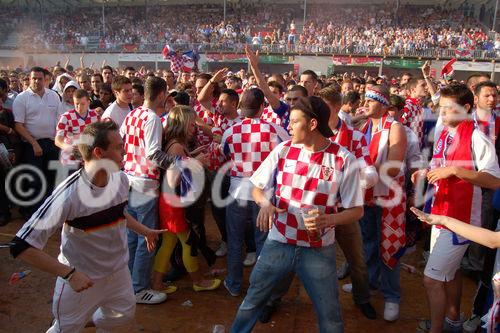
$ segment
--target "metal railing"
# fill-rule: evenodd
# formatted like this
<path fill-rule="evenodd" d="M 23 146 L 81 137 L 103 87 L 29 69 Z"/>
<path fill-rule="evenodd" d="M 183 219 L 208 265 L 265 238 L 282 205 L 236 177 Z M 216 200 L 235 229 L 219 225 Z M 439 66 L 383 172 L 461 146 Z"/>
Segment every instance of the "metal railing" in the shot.
<path fill-rule="evenodd" d="M 485 60 L 500 59 L 500 50 L 489 51 L 485 50 L 476 50 L 459 52 L 453 49 L 431 48 L 419 49 L 413 48 L 407 49 L 394 47 L 388 50 L 381 50 L 380 48 L 367 45 L 362 45 L 347 47 L 326 45 L 280 44 L 249 44 L 253 50 L 258 50 L 262 53 L 289 55 L 329 55 L 376 56 L 438 58 L 451 58 L 455 57 L 469 59 Z M 106 45 L 90 44 L 86 45 L 74 44 L 38 44 L 27 45 L 17 48 L 26 52 L 38 53 L 49 52 L 75 53 L 161 53 L 164 47 L 164 43 L 139 44 L 129 43 L 127 44 L 110 44 Z M 224 43 L 184 43 L 169 45 L 175 49 L 184 51 L 189 50 L 195 50 L 201 53 L 243 53 L 246 44 L 242 43 L 236 43 L 232 44 Z"/>

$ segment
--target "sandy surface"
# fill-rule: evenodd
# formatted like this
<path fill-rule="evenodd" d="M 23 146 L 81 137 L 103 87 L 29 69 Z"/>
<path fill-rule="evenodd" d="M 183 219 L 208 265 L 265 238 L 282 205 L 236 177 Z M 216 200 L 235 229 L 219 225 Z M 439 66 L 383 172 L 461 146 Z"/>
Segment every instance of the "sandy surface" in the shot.
<path fill-rule="evenodd" d="M 188 276 L 175 283 L 180 289 L 170 296 L 165 303 L 158 305 L 137 305 L 136 322 L 120 332 L 212 332 L 214 325 L 224 325 L 228 331 L 237 309 L 244 297 L 231 297 L 223 287 L 217 291 L 197 293 L 193 291 Z M 15 261 L 9 256 L 8 249 L 0 249 L 0 305 L 0 332 L 18 333 L 44 332 L 50 325 L 52 318 L 51 311 L 52 295 L 55 278 L 43 272 L 33 269 L 32 274 L 13 287 L 8 285 L 8 279 L 12 273 L 29 268 L 20 261 Z M 412 274 L 401 270 L 402 298 L 400 319 L 394 323 L 387 323 L 382 318 L 384 302 L 381 295 L 374 296 L 371 301 L 378 313 L 378 320 L 366 320 L 354 305 L 350 294 L 340 291 L 341 303 L 345 325 L 345 333 L 382 332 L 387 333 L 414 332 L 419 319 L 428 317 L 427 301 L 422 284 L 421 250 L 403 257 L 402 261 L 417 267 L 419 272 Z M 317 332 L 316 318 L 310 301 L 300 281 L 296 278 L 280 309 L 269 324 L 258 323 L 253 332 Z M 469 314 L 475 289 L 473 282 L 465 277 L 462 301 L 462 313 Z M 0 229 L 0 242 L 8 242 L 22 225 L 22 220 L 15 220 Z M 207 231 L 209 242 L 213 249 L 217 248 L 219 235 L 211 216 L 207 211 Z M 58 254 L 59 236 L 54 234 L 47 245 L 46 250 L 54 256 Z M 217 261 L 216 267 L 225 268 L 225 257 Z M 181 304 L 189 299 L 194 305 L 188 308 Z M 245 280 L 247 281 L 251 268 L 245 268 Z M 350 282 L 346 280 L 340 281 L 340 285 Z M 86 329 L 85 332 L 93 332 L 93 329 Z M 344 259 L 339 255 L 339 261 Z"/>

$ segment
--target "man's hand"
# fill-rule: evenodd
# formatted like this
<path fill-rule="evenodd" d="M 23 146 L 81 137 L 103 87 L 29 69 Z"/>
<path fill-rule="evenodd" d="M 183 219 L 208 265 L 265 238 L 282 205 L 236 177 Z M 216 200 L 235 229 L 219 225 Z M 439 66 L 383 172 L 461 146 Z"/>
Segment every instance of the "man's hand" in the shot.
<path fill-rule="evenodd" d="M 247 44 L 245 47 L 246 58 L 247 57 L 252 68 L 257 68 L 259 63 L 259 53 L 258 49 L 255 53 L 251 51 Z"/>
<path fill-rule="evenodd" d="M 327 227 L 331 226 L 332 222 L 331 221 L 331 214 L 329 214 L 319 213 L 318 215 L 306 218 L 304 218 L 304 224 L 307 230 L 320 233 Z"/>
<path fill-rule="evenodd" d="M 411 182 L 414 184 L 416 184 L 418 180 L 423 179 L 425 178 L 428 172 L 428 170 L 427 169 L 424 169 L 416 171 L 411 175 Z"/>
<path fill-rule="evenodd" d="M 424 77 L 425 78 L 430 76 L 431 69 L 430 62 L 428 59 L 424 64 L 421 69 Z"/>
<path fill-rule="evenodd" d="M 452 166 L 448 167 L 442 167 L 434 169 L 428 172 L 427 175 L 428 182 L 431 184 L 435 184 L 438 180 L 445 179 L 450 177 L 456 175 L 456 168 Z"/>
<path fill-rule="evenodd" d="M 146 241 L 147 247 L 148 252 L 154 252 L 156 248 L 156 244 L 158 239 L 158 235 L 162 234 L 168 231 L 169 230 L 164 229 L 160 230 L 156 230 L 150 229 L 148 227 L 148 229 L 144 235 Z"/>
<path fill-rule="evenodd" d="M 32 146 L 34 153 L 34 155 L 38 157 L 43 155 L 43 151 L 41 147 L 38 142 L 35 141 L 33 145 Z"/>
<path fill-rule="evenodd" d="M 257 218 L 257 222 L 256 224 L 259 229 L 263 232 L 267 232 L 271 229 L 273 222 L 274 218 L 274 214 L 278 213 L 282 213 L 286 211 L 287 210 L 278 208 L 271 204 L 268 205 L 260 208 L 260 210 Z"/>
<path fill-rule="evenodd" d="M 219 82 L 223 80 L 226 76 L 229 70 L 229 68 L 224 68 L 216 72 L 212 78 L 213 81 L 215 82 Z"/>
<path fill-rule="evenodd" d="M 80 292 L 93 286 L 94 282 L 85 274 L 81 272 L 77 271 L 75 271 L 69 280 L 69 283 L 72 289 L 76 292 Z"/>

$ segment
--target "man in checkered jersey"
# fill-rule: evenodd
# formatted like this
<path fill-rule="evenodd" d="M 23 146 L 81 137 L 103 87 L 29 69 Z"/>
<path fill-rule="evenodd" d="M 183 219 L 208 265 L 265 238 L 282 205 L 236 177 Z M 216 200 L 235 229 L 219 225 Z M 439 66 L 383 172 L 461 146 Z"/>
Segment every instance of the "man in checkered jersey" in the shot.
<path fill-rule="evenodd" d="M 73 99 L 75 108 L 64 113 L 60 117 L 56 129 L 55 143 L 61 150 L 60 160 L 63 165 L 74 166 L 75 169 L 80 165 L 80 161 L 75 158 L 73 151 L 76 141 L 83 132 L 86 126 L 99 120 L 99 117 L 94 110 L 89 109 L 90 101 L 88 92 L 83 89 L 79 89 L 74 92 Z"/>
<path fill-rule="evenodd" d="M 123 164 L 123 142 L 115 122 L 96 122 L 87 126 L 83 133 L 89 141 L 78 145 L 85 166 L 71 175 L 56 188 L 53 193 L 17 233 L 12 243 L 11 254 L 37 268 L 57 276 L 52 305 L 54 320 L 47 332 L 80 332 L 87 326 L 97 326 L 97 332 L 108 332 L 133 320 L 135 312 L 135 301 L 130 274 L 127 267 L 128 253 L 126 236 L 127 228 L 141 234 L 145 237 L 149 251 L 153 251 L 160 231 L 149 229 L 132 218 L 125 209 L 127 205 L 129 182 L 126 176 L 120 169 Z M 62 228 L 60 254 L 56 260 L 42 250 L 53 233 Z"/>
<path fill-rule="evenodd" d="M 414 133 L 417 134 L 420 145 L 423 138 L 423 125 L 424 117 L 422 105 L 422 99 L 428 95 L 428 91 L 426 81 L 423 79 L 413 78 L 408 81 L 406 88 L 410 95 L 407 97 L 405 105 L 402 116 L 401 123 L 406 126 L 413 130 Z"/>
<path fill-rule="evenodd" d="M 247 89 L 241 96 L 240 103 L 241 114 L 246 118 L 232 126 L 224 132 L 221 142 L 221 152 L 231 159 L 232 166 L 230 172 L 230 184 L 229 193 L 232 200 L 226 208 L 226 226 L 228 245 L 228 254 L 227 258 L 228 274 L 224 282 L 226 288 L 232 296 L 237 296 L 241 293 L 243 272 L 242 248 L 246 225 L 250 223 L 255 230 L 256 255 L 258 256 L 266 235 L 254 227 L 259 209 L 253 200 L 251 193 L 252 186 L 249 179 L 273 149 L 281 142 L 289 138 L 288 133 L 282 128 L 261 120 L 260 117 L 264 107 L 264 94 L 259 88 Z"/>
<path fill-rule="evenodd" d="M 150 228 L 155 228 L 157 224 L 158 214 L 157 215 L 159 188 L 159 169 L 166 169 L 175 162 L 176 158 L 163 152 L 161 148 L 163 130 L 160 118 L 156 113 L 157 108 L 163 105 L 167 96 L 165 81 L 158 77 L 149 77 L 146 81 L 144 87 L 144 105 L 133 110 L 126 116 L 120 129 L 120 133 L 124 140 L 126 153 L 125 157 L 124 170 L 130 181 L 130 188 L 128 208 L 129 213 L 141 223 Z M 137 303 L 150 304 L 157 304 L 166 300 L 167 294 L 150 289 L 151 272 L 154 254 L 147 251 L 147 245 L 145 239 L 133 233 L 128 233 L 128 242 L 130 254 L 129 264 Z"/>
<path fill-rule="evenodd" d="M 261 207 L 257 221 L 259 227 L 263 232 L 271 229 L 257 262 L 250 277 L 250 285 L 245 298 L 239 309 L 230 332 L 250 332 L 255 324 L 267 299 L 270 295 L 274 286 L 288 273 L 293 271 L 298 274 L 312 301 L 317 314 L 320 332 L 343 332 L 343 325 L 339 302 L 336 272 L 335 237 L 334 226 L 356 222 L 363 214 L 363 202 L 358 171 L 353 168 L 356 159 L 348 150 L 328 139 L 334 134 L 328 126 L 329 112 L 328 106 L 319 98 L 312 96 L 292 107 L 289 129 L 292 137 L 292 141 L 285 141 L 275 148 L 250 179 L 254 186 L 253 197 L 256 203 Z M 315 206 L 319 214 L 305 219 L 301 218 L 301 210 L 309 211 Z M 345 210 L 337 212 L 339 201 Z M 311 233 L 320 234 L 319 238 L 310 237 Z M 272 199 L 268 195 L 268 190 L 272 190 Z"/>

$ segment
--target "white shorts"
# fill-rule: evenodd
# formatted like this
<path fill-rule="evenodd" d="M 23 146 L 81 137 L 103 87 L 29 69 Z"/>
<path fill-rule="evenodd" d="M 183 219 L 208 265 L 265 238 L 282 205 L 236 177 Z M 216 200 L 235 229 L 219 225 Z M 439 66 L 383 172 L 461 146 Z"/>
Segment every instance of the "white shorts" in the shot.
<path fill-rule="evenodd" d="M 453 280 L 456 272 L 460 267 L 462 259 L 468 247 L 468 244 L 458 245 L 453 245 L 453 233 L 447 229 L 440 229 L 433 225 L 431 233 L 430 254 L 424 271 L 424 275 L 433 279 L 444 282 Z"/>
<path fill-rule="evenodd" d="M 105 278 L 94 281 L 93 286 L 79 293 L 75 292 L 67 282 L 61 278 L 57 278 L 53 296 L 52 311 L 55 319 L 52 326 L 46 333 L 60 332 L 69 333 L 80 332 L 90 320 L 96 325 L 97 332 L 107 332 L 112 330 L 113 328 L 125 325 L 134 318 L 136 302 L 129 270 L 127 266 L 125 267 Z"/>

